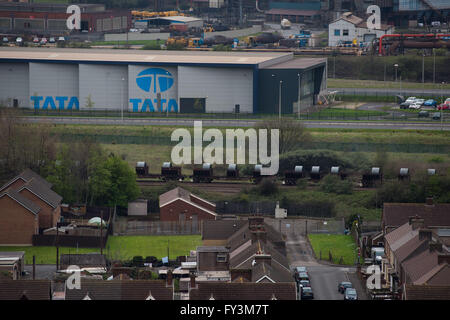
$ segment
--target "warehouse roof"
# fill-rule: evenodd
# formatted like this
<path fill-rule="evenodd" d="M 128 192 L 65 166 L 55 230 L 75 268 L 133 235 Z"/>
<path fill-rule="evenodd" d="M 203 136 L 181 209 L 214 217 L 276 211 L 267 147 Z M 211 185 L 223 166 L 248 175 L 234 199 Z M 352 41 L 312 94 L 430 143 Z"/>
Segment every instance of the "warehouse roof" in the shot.
<path fill-rule="evenodd" d="M 131 50 L 109 49 L 94 49 L 40 48 L 16 48 L 9 47 L 0 49 L 0 60 L 21 60 L 43 62 L 53 62 L 106 63 L 135 63 L 158 64 L 202 64 L 206 65 L 213 64 L 251 66 L 264 64 L 265 65 L 279 63 L 293 58 L 293 53 L 269 52 L 246 52 L 178 51 L 156 50 Z"/>
<path fill-rule="evenodd" d="M 174 22 L 178 22 L 187 23 L 197 21 L 202 21 L 202 19 L 196 17 L 184 16 L 170 16 L 166 17 L 156 17 L 152 19 L 157 19 L 168 20 Z"/>
<path fill-rule="evenodd" d="M 272 64 L 266 67 L 261 68 L 263 69 L 306 69 L 317 66 L 319 64 L 326 64 L 327 59 L 325 58 L 295 58 L 290 60 L 281 62 L 280 63 Z"/>

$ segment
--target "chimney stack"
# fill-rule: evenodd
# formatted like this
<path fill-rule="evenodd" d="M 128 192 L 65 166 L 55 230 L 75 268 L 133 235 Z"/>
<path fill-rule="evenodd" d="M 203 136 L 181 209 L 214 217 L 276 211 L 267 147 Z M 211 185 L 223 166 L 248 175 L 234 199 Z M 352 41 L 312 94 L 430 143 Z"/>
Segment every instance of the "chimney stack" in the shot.
<path fill-rule="evenodd" d="M 195 280 L 196 278 L 194 273 L 190 273 L 190 289 L 192 289 L 196 287 L 196 280 Z"/>
<path fill-rule="evenodd" d="M 172 270 L 168 270 L 167 273 L 167 286 L 172 286 L 173 278 Z"/>
<path fill-rule="evenodd" d="M 432 239 L 432 230 L 428 229 L 419 229 L 419 239 L 420 241 L 426 239 L 429 241 L 433 240 Z"/>
<path fill-rule="evenodd" d="M 440 264 L 445 263 L 450 264 L 450 255 L 448 254 L 438 254 L 438 264 Z"/>
<path fill-rule="evenodd" d="M 413 230 L 418 230 L 416 229 L 420 228 L 424 227 L 424 219 L 420 218 L 417 214 L 416 216 L 413 216 L 409 217 L 409 223 L 411 226 Z"/>
<path fill-rule="evenodd" d="M 255 256 L 255 260 L 257 264 L 260 263 L 265 263 L 269 265 L 271 265 L 271 261 L 272 259 L 270 254 L 258 254 L 256 255 Z"/>

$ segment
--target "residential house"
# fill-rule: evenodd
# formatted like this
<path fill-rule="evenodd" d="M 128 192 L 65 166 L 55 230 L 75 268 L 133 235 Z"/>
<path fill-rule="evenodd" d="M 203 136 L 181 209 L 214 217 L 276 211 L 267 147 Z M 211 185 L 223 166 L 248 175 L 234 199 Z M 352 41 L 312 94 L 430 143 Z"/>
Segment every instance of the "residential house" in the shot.
<path fill-rule="evenodd" d="M 225 246 L 227 243 L 227 239 L 232 236 L 235 232 L 239 230 L 244 226 L 248 226 L 248 220 L 206 220 L 202 221 L 202 240 L 204 246 Z"/>
<path fill-rule="evenodd" d="M 225 271 L 229 270 L 229 249 L 219 246 L 201 246 L 197 248 L 197 270 L 201 272 L 202 271 Z"/>
<path fill-rule="evenodd" d="M 404 286 L 404 290 L 403 299 L 406 300 L 450 300 L 450 285 L 442 286 L 416 285 L 408 284 Z"/>
<path fill-rule="evenodd" d="M 346 43 L 356 43 L 359 47 L 360 43 L 367 44 L 372 42 L 372 40 L 377 39 L 386 34 L 392 34 L 394 30 L 394 27 L 389 25 L 381 24 L 379 29 L 369 29 L 366 21 L 362 18 L 356 16 L 351 12 L 344 12 L 342 16 L 329 24 L 329 34 L 328 45 L 334 47 Z"/>
<path fill-rule="evenodd" d="M 25 261 L 25 252 L 23 251 L 14 252 L 13 250 L 8 252 L 0 252 L 0 273 L 7 273 L 9 277 L 13 280 L 17 280 L 21 278 L 24 271 Z"/>
<path fill-rule="evenodd" d="M 51 189 L 52 185 L 40 176 L 32 171 L 27 169 L 4 185 L 0 189 L 0 206 L 2 209 L 0 212 L 0 244 L 17 245 L 32 245 L 32 236 L 45 229 L 54 227 L 60 218 L 61 210 L 61 197 Z"/>
<path fill-rule="evenodd" d="M 193 194 L 182 188 L 178 187 L 160 195 L 159 199 L 160 215 L 160 221 L 176 221 L 183 223 L 190 220 L 194 225 L 203 220 L 215 220 L 218 216 L 215 210 L 216 205 Z"/>
<path fill-rule="evenodd" d="M 236 283 L 212 282 L 205 282 L 201 283 L 196 283 L 194 287 L 189 291 L 189 300 L 254 300 L 258 301 L 265 300 L 297 300 L 297 294 L 295 282 L 289 283 L 254 283 L 250 282 Z"/>
<path fill-rule="evenodd" d="M 159 280 L 112 280 L 108 281 L 96 280 L 89 280 L 81 279 L 81 289 L 71 289 L 65 288 L 65 300 L 173 300 L 173 283 Z"/>
<path fill-rule="evenodd" d="M 0 280 L 0 300 L 51 300 L 51 280 Z"/>
<path fill-rule="evenodd" d="M 434 202 L 432 198 L 428 198 L 426 203 L 384 203 L 381 221 L 383 234 L 385 235 L 409 221 L 409 217 L 420 216 L 424 221 L 424 227 L 434 229 L 450 228 L 450 215 L 448 214 L 450 211 L 450 204 L 439 204 Z"/>

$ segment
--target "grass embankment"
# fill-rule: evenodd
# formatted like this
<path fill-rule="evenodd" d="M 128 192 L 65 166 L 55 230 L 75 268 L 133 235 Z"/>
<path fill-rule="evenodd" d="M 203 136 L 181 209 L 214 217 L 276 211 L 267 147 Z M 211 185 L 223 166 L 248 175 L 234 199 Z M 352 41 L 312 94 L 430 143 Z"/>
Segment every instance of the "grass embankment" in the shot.
<path fill-rule="evenodd" d="M 339 264 L 350 265 L 354 265 L 357 259 L 357 248 L 353 239 L 350 235 L 343 235 L 321 234 L 309 234 L 308 237 L 314 251 L 314 253 L 317 259 L 319 259 L 321 255 L 322 260 L 329 260 L 329 252 L 332 256 L 332 263 Z"/>
<path fill-rule="evenodd" d="M 167 256 L 167 252 L 168 245 L 170 250 L 170 260 L 182 255 L 189 255 L 190 250 L 195 250 L 197 246 L 201 245 L 201 237 L 198 235 L 189 235 L 187 236 L 109 236 L 104 252 L 109 259 L 129 260 L 136 256 L 154 256 L 160 259 Z M 32 264 L 32 258 L 35 254 L 37 264 L 56 264 L 56 247 L 38 247 L 34 246 L 12 247 L 0 247 L 0 251 L 25 251 L 26 264 Z M 99 248 L 78 248 L 59 247 L 59 254 L 100 252 Z"/>
<path fill-rule="evenodd" d="M 393 81 L 360 80 L 340 79 L 327 78 L 327 84 L 328 88 L 366 88 L 387 89 L 400 88 L 400 83 Z M 450 90 L 450 84 L 446 84 L 443 86 L 438 83 L 429 83 L 405 82 L 402 81 L 401 85 L 402 89 L 439 89 Z"/>

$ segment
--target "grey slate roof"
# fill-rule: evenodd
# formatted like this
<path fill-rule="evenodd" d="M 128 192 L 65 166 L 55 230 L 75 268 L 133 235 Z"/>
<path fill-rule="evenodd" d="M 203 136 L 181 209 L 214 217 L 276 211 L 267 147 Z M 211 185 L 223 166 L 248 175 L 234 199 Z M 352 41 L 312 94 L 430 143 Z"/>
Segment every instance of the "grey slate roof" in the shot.
<path fill-rule="evenodd" d="M 202 240 L 226 240 L 238 230 L 245 225 L 248 225 L 248 221 L 244 220 L 203 220 Z"/>
<path fill-rule="evenodd" d="M 19 300 L 23 299 L 26 300 L 51 300 L 51 280 L 0 280 L 0 300 Z"/>
<path fill-rule="evenodd" d="M 38 214 L 41 209 L 41 208 L 32 201 L 23 196 L 16 191 L 14 190 L 7 190 L 7 191 L 0 194 L 0 198 L 4 196 L 8 196 L 20 204 L 25 208 L 35 215 Z"/>
<path fill-rule="evenodd" d="M 44 201 L 54 208 L 55 208 L 61 204 L 62 199 L 63 198 L 40 181 L 33 178 L 33 179 L 29 180 L 26 184 L 18 189 L 19 193 L 20 192 L 25 189 L 27 189 L 31 192 L 35 194 Z"/>

